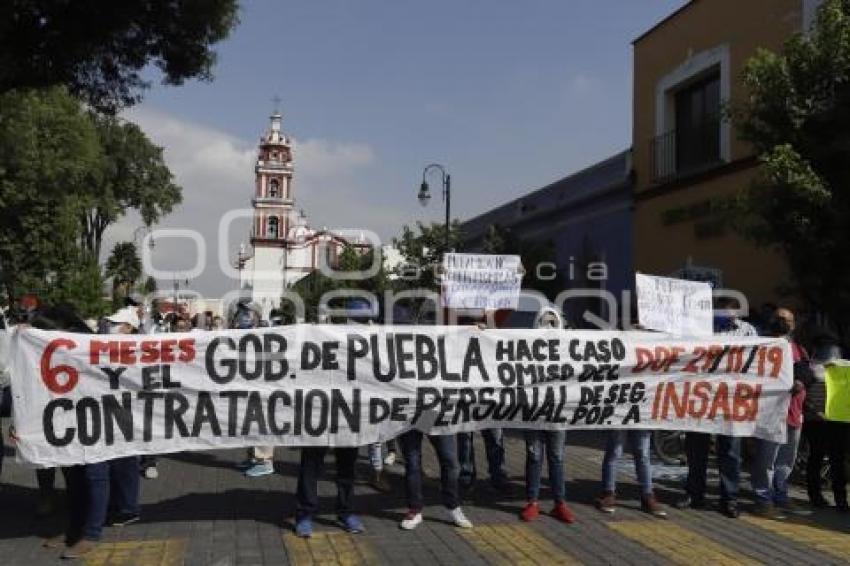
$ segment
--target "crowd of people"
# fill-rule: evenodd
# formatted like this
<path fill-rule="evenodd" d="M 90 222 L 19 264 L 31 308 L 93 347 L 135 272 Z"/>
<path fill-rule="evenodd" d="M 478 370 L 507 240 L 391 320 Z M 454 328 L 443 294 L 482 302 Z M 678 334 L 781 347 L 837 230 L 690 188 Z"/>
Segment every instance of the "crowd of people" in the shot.
<path fill-rule="evenodd" d="M 794 355 L 794 380 L 786 423 L 788 439 L 782 444 L 755 438 L 751 468 L 751 481 L 756 514 L 777 519 L 785 513 L 806 513 L 789 498 L 789 479 L 794 468 L 800 439 L 805 437 L 809 450 L 806 477 L 810 504 L 816 508 L 828 505 L 822 493 L 821 471 L 825 457 L 829 461 L 835 508 L 848 513 L 845 470 L 846 449 L 850 434 L 850 424 L 826 420 L 824 365 L 842 355 L 836 339 L 825 334 L 814 341 L 812 356 L 794 340 L 795 318 L 790 308 L 776 308 L 761 334 L 789 339 Z M 67 527 L 61 536 L 44 541 L 47 547 L 63 547 L 64 558 L 80 558 L 96 547 L 106 525 L 127 525 L 140 520 L 140 478 L 156 479 L 159 473 L 155 456 L 118 458 L 102 463 L 61 467 L 67 494 Z M 247 301 L 239 303 L 227 325 L 220 317 L 152 316 L 130 300 L 125 307 L 95 324 L 82 322 L 67 307 L 28 308 L 22 322 L 37 328 L 83 332 L 117 333 L 206 331 L 224 328 L 250 329 L 262 326 L 259 308 Z M 552 517 L 566 524 L 577 520 L 567 501 L 565 476 L 566 430 L 522 432 L 525 445 L 525 503 L 519 515 L 522 521 L 534 521 L 541 514 L 541 490 L 544 461 L 548 467 Z M 601 512 L 611 514 L 617 510 L 617 465 L 627 444 L 631 449 L 641 494 L 641 510 L 663 520 L 668 512 L 655 498 L 650 450 L 652 431 L 632 429 L 603 432 L 607 436 L 601 472 L 601 490 L 594 503 Z M 383 466 L 402 461 L 408 510 L 399 525 L 409 531 L 422 524 L 424 507 L 422 462 L 424 433 L 410 429 L 392 442 L 367 446 L 373 489 L 390 492 Z M 477 480 L 472 432 L 455 435 L 427 436 L 440 465 L 441 501 L 451 522 L 462 529 L 474 527 L 461 508 L 463 495 Z M 296 496 L 295 533 L 306 538 L 313 534 L 313 517 L 319 510 L 318 486 L 325 464 L 328 447 L 301 448 Z M 341 527 L 352 534 L 364 531 L 364 524 L 355 512 L 354 489 L 359 447 L 337 447 L 333 449 L 336 469 L 336 511 Z M 720 478 L 720 510 L 731 519 L 739 516 L 738 497 L 742 463 L 741 438 L 718 435 L 714 442 Z M 708 434 L 689 432 L 686 438 L 687 477 L 684 496 L 675 507 L 700 509 L 706 506 L 707 468 L 713 439 Z M 497 492 L 506 489 L 510 482 L 506 470 L 505 430 L 492 429 L 482 431 L 490 483 Z M 252 446 L 239 468 L 247 477 L 258 478 L 274 473 L 274 446 Z M 37 513 L 49 514 L 55 511 L 55 469 L 36 470 L 40 496 Z M 716 316 L 715 333 L 748 337 L 759 334 L 752 325 L 735 317 Z M 8 369 L 2 366 L 2 416 L 10 416 L 10 402 Z M 8 341 L 0 341 L 0 360 L 8 354 Z M 2 469 L 2 448 L 0 444 L 0 473 Z"/>

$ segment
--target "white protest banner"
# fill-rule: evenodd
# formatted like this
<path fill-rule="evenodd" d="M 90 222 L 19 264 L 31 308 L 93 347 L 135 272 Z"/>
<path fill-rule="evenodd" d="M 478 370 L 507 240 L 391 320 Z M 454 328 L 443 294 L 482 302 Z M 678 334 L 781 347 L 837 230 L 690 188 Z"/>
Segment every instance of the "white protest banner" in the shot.
<path fill-rule="evenodd" d="M 636 285 L 638 320 L 643 327 L 680 336 L 712 336 L 713 330 L 712 290 L 710 283 L 647 275 L 638 273 L 636 277 Z"/>
<path fill-rule="evenodd" d="M 437 435 L 495 427 L 549 429 L 592 428 L 682 429 L 783 441 L 792 377 L 792 357 L 787 339 L 724 337 L 682 339 L 644 332 L 537 330 L 481 330 L 475 327 L 328 325 L 295 325 L 281 328 L 153 335 L 85 335 L 28 329 L 16 331 L 13 343 L 12 390 L 19 452 L 25 460 L 42 466 L 96 462 L 127 455 L 261 445 L 306 446 L 314 445 L 355 446 L 390 439 L 412 428 Z"/>
<path fill-rule="evenodd" d="M 441 285 L 442 306 L 455 309 L 483 309 L 487 310 L 516 309 L 523 275 L 521 261 L 519 255 L 497 255 L 454 253 L 446 253 L 443 258 Z"/>

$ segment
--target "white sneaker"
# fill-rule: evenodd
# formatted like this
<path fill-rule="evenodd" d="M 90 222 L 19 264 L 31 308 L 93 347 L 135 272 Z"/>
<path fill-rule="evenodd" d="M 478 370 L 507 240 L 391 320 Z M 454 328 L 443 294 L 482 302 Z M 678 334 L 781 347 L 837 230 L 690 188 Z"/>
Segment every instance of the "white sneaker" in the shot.
<path fill-rule="evenodd" d="M 402 529 L 409 530 L 414 530 L 423 520 L 423 516 L 421 512 L 409 511 L 403 520 L 401 521 L 400 526 Z"/>
<path fill-rule="evenodd" d="M 156 466 L 149 466 L 144 469 L 144 477 L 147 479 L 157 479 L 159 474 L 158 475 L 158 470 Z"/>
<path fill-rule="evenodd" d="M 456 508 L 449 510 L 449 515 L 454 524 L 458 527 L 462 528 L 469 529 L 473 528 L 473 524 L 465 515 L 460 507 L 456 507 Z"/>

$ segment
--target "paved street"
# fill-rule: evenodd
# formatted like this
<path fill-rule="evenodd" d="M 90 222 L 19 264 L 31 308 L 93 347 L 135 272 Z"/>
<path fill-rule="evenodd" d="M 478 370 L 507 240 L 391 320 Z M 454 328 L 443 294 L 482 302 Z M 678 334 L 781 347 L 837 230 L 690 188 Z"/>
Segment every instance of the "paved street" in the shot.
<path fill-rule="evenodd" d="M 396 464 L 391 469 L 395 494 L 379 495 L 363 482 L 356 489 L 367 533 L 348 536 L 334 525 L 332 481 L 319 485 L 325 512 L 316 523 L 317 533 L 307 542 L 292 535 L 297 450 L 278 450 L 275 475 L 248 480 L 233 467 L 242 457 L 242 451 L 174 454 L 160 459 L 160 479 L 142 481 L 143 522 L 124 528 L 108 528 L 104 543 L 85 563 L 90 564 L 169 565 L 173 564 L 236 565 L 283 564 L 548 564 L 759 564 L 834 564 L 850 562 L 850 519 L 829 510 L 795 521 L 767 521 L 745 514 L 737 521 L 724 518 L 717 511 L 670 511 L 670 521 L 653 519 L 638 510 L 629 456 L 621 474 L 623 506 L 611 517 L 594 510 L 591 503 L 598 490 L 599 465 L 602 455 L 594 435 L 575 433 L 570 440 L 567 454 L 568 498 L 577 515 L 577 524 L 567 526 L 544 516 L 534 524 L 521 523 L 516 516 L 523 503 L 523 443 L 509 438 L 508 461 L 513 488 L 507 493 L 494 493 L 483 479 L 483 447 L 477 438 L 479 481 L 464 507 L 475 528 L 464 532 L 449 524 L 440 506 L 431 505 L 425 509 L 426 521 L 414 532 L 401 531 L 397 525 L 404 511 L 402 468 Z M 34 513 L 36 498 L 34 475 L 9 459 L 4 473 L 0 502 L 0 563 L 7 565 L 54 564 L 61 551 L 41 548 L 41 538 L 58 532 L 59 521 L 36 520 Z M 679 493 L 675 477 L 679 470 L 667 468 L 658 488 L 661 501 L 671 505 Z M 427 498 L 432 503 L 438 500 L 435 462 L 430 448 L 426 448 Z M 363 451 L 359 476 L 366 479 L 369 467 Z"/>

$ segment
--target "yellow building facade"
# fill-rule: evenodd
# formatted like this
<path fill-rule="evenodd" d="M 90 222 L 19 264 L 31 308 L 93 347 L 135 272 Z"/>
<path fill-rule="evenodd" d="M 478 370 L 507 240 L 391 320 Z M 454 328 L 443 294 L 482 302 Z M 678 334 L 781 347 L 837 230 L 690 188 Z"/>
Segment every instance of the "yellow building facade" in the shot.
<path fill-rule="evenodd" d="M 790 36 L 809 27 L 819 2 L 815 0 L 692 0 L 634 41 L 633 152 L 635 178 L 634 257 L 635 270 L 647 273 L 709 280 L 722 287 L 739 290 L 747 296 L 751 308 L 782 299 L 778 288 L 790 282 L 786 266 L 779 252 L 754 246 L 724 220 L 723 205 L 750 185 L 759 169 L 750 146 L 738 139 L 733 127 L 722 117 L 723 106 L 747 97 L 741 78 L 747 61 L 759 47 L 779 51 Z"/>

